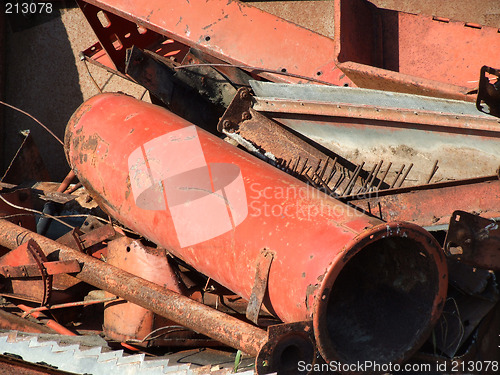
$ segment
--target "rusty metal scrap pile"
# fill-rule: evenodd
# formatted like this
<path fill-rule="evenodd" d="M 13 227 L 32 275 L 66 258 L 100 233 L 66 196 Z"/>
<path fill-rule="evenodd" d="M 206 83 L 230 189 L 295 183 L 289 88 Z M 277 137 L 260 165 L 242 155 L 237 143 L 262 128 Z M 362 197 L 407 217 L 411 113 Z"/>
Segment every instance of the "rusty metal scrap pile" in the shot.
<path fill-rule="evenodd" d="M 96 95 L 76 109 L 66 128 L 64 147 L 71 172 L 61 184 L 39 181 L 27 188 L 24 165 L 15 159 L 4 176 L 0 198 L 1 294 L 0 327 L 10 330 L 77 335 L 102 332 L 106 339 L 131 351 L 150 351 L 158 348 L 231 347 L 252 357 L 254 373 L 305 374 L 316 368 L 352 373 L 361 372 L 353 363 L 458 365 L 467 373 L 493 373 L 498 369 L 500 321 L 499 291 L 496 278 L 500 269 L 500 71 L 488 66 L 499 62 L 500 29 L 423 14 L 413 14 L 380 8 L 365 0 L 316 2 L 325 19 L 288 21 L 245 1 L 150 1 L 144 4 L 122 0 L 77 0 L 79 6 L 99 40 L 82 53 L 82 59 L 144 86 L 150 94 L 153 105 L 116 92 Z M 16 158 L 37 158 L 35 142 L 28 133 Z M 334 17 L 331 35 L 322 28 Z M 489 368 L 466 368 L 479 361 Z"/>

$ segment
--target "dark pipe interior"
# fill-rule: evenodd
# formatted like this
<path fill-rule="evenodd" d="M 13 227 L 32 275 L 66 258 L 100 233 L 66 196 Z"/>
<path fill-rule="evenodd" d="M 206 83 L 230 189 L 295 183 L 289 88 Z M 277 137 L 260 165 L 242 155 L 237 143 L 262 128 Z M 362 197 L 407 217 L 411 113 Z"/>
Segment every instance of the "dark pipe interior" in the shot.
<path fill-rule="evenodd" d="M 381 239 L 369 245 L 350 259 L 335 281 L 329 297 L 327 312 L 328 334 L 334 349 L 342 362 L 351 363 L 358 361 L 375 361 L 379 363 L 386 363 L 400 358 L 415 345 L 423 328 L 427 327 L 438 288 L 438 276 L 437 266 L 429 255 L 425 252 L 420 244 L 410 239 L 398 237 Z"/>
<path fill-rule="evenodd" d="M 299 367 L 299 363 L 308 364 L 312 364 L 315 359 L 315 349 L 313 343 L 305 336 L 298 334 L 291 334 L 289 335 L 285 335 L 275 346 L 272 356 L 273 367 L 270 372 L 276 371 L 278 375 L 307 375 L 307 369 Z"/>

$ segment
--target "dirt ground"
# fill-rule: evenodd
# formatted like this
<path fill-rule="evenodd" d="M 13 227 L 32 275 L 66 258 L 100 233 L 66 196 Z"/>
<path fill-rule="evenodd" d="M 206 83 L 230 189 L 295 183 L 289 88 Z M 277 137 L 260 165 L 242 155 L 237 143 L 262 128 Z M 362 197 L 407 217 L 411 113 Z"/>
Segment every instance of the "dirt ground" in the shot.
<path fill-rule="evenodd" d="M 84 63 L 79 57 L 79 52 L 95 43 L 97 39 L 78 7 L 71 2 L 66 2 L 72 6 L 60 10 L 58 15 L 47 21 L 42 22 L 26 29 L 14 31 L 8 19 L 6 27 L 5 85 L 4 100 L 9 103 L 31 114 L 52 130 L 59 138 L 63 138 L 66 125 L 73 112 L 87 99 L 97 94 L 98 90 L 89 76 Z M 5 109 L 2 158 L 2 172 L 6 169 L 22 141 L 22 137 L 18 135 L 21 130 L 29 129 L 40 151 L 45 164 L 53 181 L 59 181 L 68 173 L 69 168 L 61 145 L 31 119 L 10 109 Z M 143 96 L 145 92 L 144 88 L 89 64 L 89 70 L 97 83 L 104 92 L 121 91 L 138 98 Z"/>

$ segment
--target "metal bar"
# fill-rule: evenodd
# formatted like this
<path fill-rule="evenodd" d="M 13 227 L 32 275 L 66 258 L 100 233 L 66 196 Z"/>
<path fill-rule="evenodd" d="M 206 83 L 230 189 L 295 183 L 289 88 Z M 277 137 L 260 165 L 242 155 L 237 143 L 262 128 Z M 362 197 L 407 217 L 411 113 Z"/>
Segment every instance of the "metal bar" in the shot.
<path fill-rule="evenodd" d="M 436 160 L 434 164 L 431 172 L 426 182 L 426 184 L 429 184 L 432 179 L 432 178 L 437 171 L 438 167 L 438 160 Z"/>
<path fill-rule="evenodd" d="M 0 329 L 13 330 L 36 333 L 55 333 L 54 330 L 45 326 L 22 318 L 17 315 L 7 312 L 0 308 Z"/>
<path fill-rule="evenodd" d="M 77 183 L 73 186 L 68 188 L 65 192 L 66 194 L 70 194 L 72 193 L 81 187 L 83 185 L 79 182 Z"/>
<path fill-rule="evenodd" d="M 365 191 L 366 188 L 378 164 L 379 163 L 377 163 L 373 165 L 373 167 L 368 175 L 368 176 L 365 180 L 362 186 L 358 191 L 358 193 Z"/>
<path fill-rule="evenodd" d="M 48 319 L 42 322 L 55 331 L 60 334 L 72 336 L 77 336 L 76 334 L 52 319 Z M 31 314 L 33 318 L 37 319 L 42 318 L 47 318 L 43 313 L 39 312 L 33 312 L 35 313 Z M 26 312 L 30 311 L 32 309 L 26 305 L 20 304 L 16 306 L 22 310 Z"/>
<path fill-rule="evenodd" d="M 44 262 L 40 265 L 33 263 L 16 266 L 5 265 L 0 267 L 0 274 L 7 278 L 18 278 L 41 277 L 44 271 L 48 275 L 55 275 L 65 273 L 74 273 L 80 271 L 80 265 L 74 261 L 66 261 L 62 262 L 56 261 L 51 262 Z M 40 266 L 41 266 L 45 269 L 43 272 Z"/>
<path fill-rule="evenodd" d="M 372 187 L 375 180 L 376 179 L 379 172 L 383 163 L 383 160 L 381 160 L 378 164 L 370 181 L 367 187 L 367 191 L 370 191 L 371 187 Z"/>
<path fill-rule="evenodd" d="M 283 113 L 288 114 L 325 116 L 334 117 L 360 118 L 364 119 L 398 123 L 398 127 L 405 128 L 414 128 L 415 124 L 426 125 L 430 125 L 434 128 L 442 127 L 447 131 L 454 131 L 461 132 L 473 130 L 480 132 L 498 132 L 498 126 L 500 120 L 494 117 L 488 118 L 481 114 L 477 116 L 456 114 L 439 113 L 431 111 L 423 111 L 410 109 L 383 107 L 379 106 L 352 104 L 354 103 L 334 103 L 280 99 L 255 97 L 254 110 L 261 112 Z"/>
<path fill-rule="evenodd" d="M 111 297 L 106 299 L 98 300 L 82 301 L 60 304 L 49 306 L 44 306 L 32 309 L 28 311 L 23 313 L 21 317 L 24 318 L 36 312 L 51 310 L 71 307 L 84 306 L 103 303 L 113 301 L 120 299 L 117 297 Z"/>
<path fill-rule="evenodd" d="M 316 175 L 320 183 L 325 189 L 329 195 L 334 196 L 338 195 L 337 194 L 329 188 L 328 184 L 322 179 L 318 176 Z"/>
<path fill-rule="evenodd" d="M 70 184 L 76 177 L 74 171 L 70 170 L 70 171 L 64 179 L 59 186 L 56 191 L 62 193 L 67 189 Z"/>
<path fill-rule="evenodd" d="M 89 256 L 4 220 L 0 218 L 0 230 L 3 234 L 0 238 L 0 245 L 13 249 L 18 247 L 18 242 L 23 243 L 33 238 L 47 254 L 59 251 L 59 260 L 76 260 L 83 264 L 82 270 L 74 276 L 87 283 L 116 295 L 187 327 L 232 347 L 237 348 L 251 355 L 257 355 L 260 348 L 266 341 L 266 332 L 256 327 L 208 307 L 202 304 L 138 277 Z M 32 308 L 27 308 L 23 311 L 28 311 Z"/>
<path fill-rule="evenodd" d="M 328 166 L 328 161 L 329 163 L 330 158 L 328 157 L 322 170 L 319 176 L 319 178 L 321 178 L 322 179 L 326 170 Z"/>
<path fill-rule="evenodd" d="M 434 190 L 451 187 L 457 187 L 478 184 L 485 182 L 495 181 L 500 180 L 500 175 L 492 175 L 490 176 L 477 177 L 466 179 L 458 180 L 454 180 L 443 182 L 429 184 L 425 184 L 406 187 L 396 188 L 392 188 L 373 193 L 374 196 L 388 196 L 411 192 L 415 191 L 426 190 Z M 343 196 L 343 200 L 348 201 L 355 200 L 356 196 L 352 196 L 344 197 Z M 373 197 L 369 194 L 366 195 L 370 198 Z"/>
<path fill-rule="evenodd" d="M 376 190 L 379 190 L 382 184 L 387 176 L 388 173 L 392 165 L 392 162 L 390 162 L 384 174 L 381 179 L 380 179 L 378 184 L 376 188 L 378 189 Z"/>
<path fill-rule="evenodd" d="M 272 252 L 267 249 L 263 249 L 257 261 L 254 283 L 247 307 L 246 314 L 247 319 L 257 324 L 259 315 L 265 294 L 267 291 L 269 272 L 274 256 Z"/>
<path fill-rule="evenodd" d="M 326 182 L 326 185 L 328 185 L 334 176 L 337 170 L 336 166 L 338 159 L 337 155 L 334 159 L 331 170 L 331 172 L 328 178 L 325 182 Z"/>
<path fill-rule="evenodd" d="M 359 175 L 359 174 L 363 167 L 365 163 L 366 162 L 362 162 L 355 170 L 353 175 L 345 189 L 342 195 L 346 195 L 350 194 L 352 190 Z"/>
<path fill-rule="evenodd" d="M 467 101 L 472 102 L 476 100 L 476 96 L 469 93 L 471 90 L 464 86 L 440 82 L 433 80 L 380 68 L 350 61 L 348 62 L 343 62 L 338 65 L 343 72 L 353 81 L 355 86 L 371 89 L 397 92 L 429 96 L 434 97 Z"/>
<path fill-rule="evenodd" d="M 413 163 L 411 163 L 406 171 L 398 185 L 398 187 L 402 187 L 403 184 L 408 175 L 411 170 L 413 166 Z M 428 180 L 427 183 L 429 182 Z"/>
<path fill-rule="evenodd" d="M 393 182 L 390 187 L 391 190 L 396 184 L 405 167 L 405 164 L 403 164 L 401 168 L 398 172 Z"/>
<path fill-rule="evenodd" d="M 74 375 L 74 373 L 63 371 L 56 368 L 39 363 L 34 363 L 28 362 L 10 355 L 0 354 L 0 361 L 3 374 L 30 375 Z"/>

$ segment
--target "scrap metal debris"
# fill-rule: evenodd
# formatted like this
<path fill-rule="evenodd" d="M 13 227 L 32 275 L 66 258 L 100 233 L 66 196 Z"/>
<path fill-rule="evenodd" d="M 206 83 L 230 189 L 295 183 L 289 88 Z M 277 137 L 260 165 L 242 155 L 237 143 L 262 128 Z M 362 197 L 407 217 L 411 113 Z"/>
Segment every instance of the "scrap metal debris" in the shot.
<path fill-rule="evenodd" d="M 0 185 L 0 367 L 32 373 L 123 374 L 216 374 L 407 373 L 397 366 L 410 365 L 414 373 L 470 373 L 497 373 L 499 353 L 500 169 L 499 70 L 489 67 L 497 62 L 500 43 L 498 28 L 381 8 L 366 0 L 321 2 L 321 9 L 332 10 L 335 33 L 324 32 L 329 12 L 316 20 L 286 20 L 277 16 L 281 5 L 247 1 L 151 1 L 146 4 L 117 0 L 77 0 L 79 6 L 99 40 L 80 55 L 100 94 L 82 103 L 68 122 L 64 142 L 33 116 L 3 100 L 0 104 L 29 116 L 62 144 L 71 170 L 62 183 L 51 183 L 35 138 L 26 130 L 17 153 L 9 158 Z M 103 93 L 87 68 L 89 62 L 145 87 L 153 104 L 118 93 Z M 301 10 L 302 1 L 286 5 Z"/>

